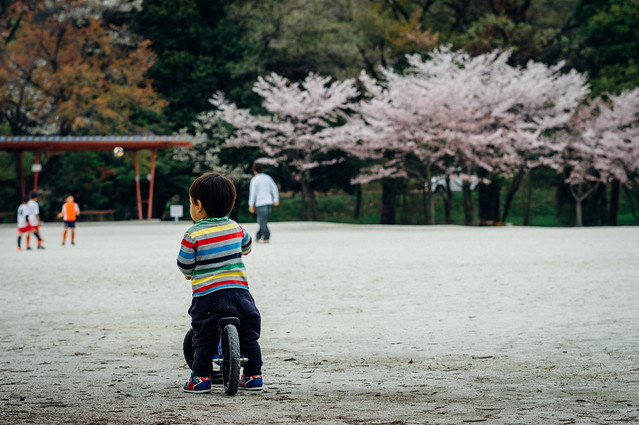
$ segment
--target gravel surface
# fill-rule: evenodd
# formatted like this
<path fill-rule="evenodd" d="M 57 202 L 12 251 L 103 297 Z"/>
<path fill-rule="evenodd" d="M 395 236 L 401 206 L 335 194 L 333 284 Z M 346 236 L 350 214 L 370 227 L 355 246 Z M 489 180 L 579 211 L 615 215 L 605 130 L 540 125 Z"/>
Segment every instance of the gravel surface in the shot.
<path fill-rule="evenodd" d="M 42 232 L 47 250 L 15 251 L 15 226 L 0 225 L 0 424 L 39 423 L 122 424 L 231 424 L 592 424 L 639 423 L 639 227 L 595 228 L 502 228 L 357 226 L 323 223 L 273 223 L 271 244 L 257 244 L 245 260 L 253 294 L 263 319 L 264 392 L 226 397 L 220 387 L 205 395 L 186 394 L 180 389 L 189 374 L 180 345 L 189 326 L 190 286 L 174 265 L 180 240 L 189 223 L 119 222 L 115 223 L 78 223 L 76 246 L 60 246 L 62 224 L 44 224 Z M 257 226 L 251 222 L 245 226 L 254 235 Z"/>

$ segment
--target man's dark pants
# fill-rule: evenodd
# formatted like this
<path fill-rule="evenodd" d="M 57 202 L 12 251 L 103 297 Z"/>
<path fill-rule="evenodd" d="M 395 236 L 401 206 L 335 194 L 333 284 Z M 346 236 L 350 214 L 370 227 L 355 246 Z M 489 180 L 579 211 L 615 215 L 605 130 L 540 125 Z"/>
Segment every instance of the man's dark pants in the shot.
<path fill-rule="evenodd" d="M 272 209 L 272 205 L 267 205 L 261 206 L 255 208 L 257 219 L 259 225 L 259 229 L 256 235 L 256 241 L 261 239 L 266 240 L 270 240 L 270 232 L 267 225 Z"/>

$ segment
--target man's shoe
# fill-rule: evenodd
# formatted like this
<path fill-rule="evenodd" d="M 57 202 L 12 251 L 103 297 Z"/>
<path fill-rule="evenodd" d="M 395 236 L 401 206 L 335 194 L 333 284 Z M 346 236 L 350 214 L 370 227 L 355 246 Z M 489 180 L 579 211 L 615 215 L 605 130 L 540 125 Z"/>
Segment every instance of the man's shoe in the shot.
<path fill-rule="evenodd" d="M 242 375 L 240 378 L 239 389 L 251 391 L 262 391 L 263 382 L 262 375 L 256 375 L 248 376 Z"/>
<path fill-rule="evenodd" d="M 194 372 L 192 372 L 189 380 L 185 383 L 183 388 L 185 392 L 192 393 L 211 393 L 211 382 L 210 377 L 201 377 L 194 375 Z"/>

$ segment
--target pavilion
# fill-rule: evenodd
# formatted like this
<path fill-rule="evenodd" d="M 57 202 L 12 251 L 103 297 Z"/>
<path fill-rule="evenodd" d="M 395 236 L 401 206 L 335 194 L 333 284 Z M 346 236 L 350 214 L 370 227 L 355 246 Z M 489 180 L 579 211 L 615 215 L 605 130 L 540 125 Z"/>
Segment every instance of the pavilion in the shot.
<path fill-rule="evenodd" d="M 149 135 L 145 136 L 92 136 L 82 137 L 60 136 L 0 136 L 0 151 L 16 152 L 18 154 L 20 179 L 22 196 L 26 194 L 22 154 L 24 152 L 35 152 L 35 161 L 33 166 L 34 178 L 34 186 L 33 190 L 37 190 L 38 174 L 42 170 L 38 155 L 42 152 L 69 152 L 92 151 L 105 151 L 112 150 L 117 147 L 121 147 L 126 152 L 131 151 L 133 155 L 137 201 L 138 219 L 143 220 L 141 191 L 137 155 L 138 150 L 151 150 L 151 164 L 147 219 L 151 219 L 152 211 L 153 193 L 156 153 L 157 149 L 164 149 L 174 147 L 190 147 L 198 138 L 187 136 L 162 136 Z"/>

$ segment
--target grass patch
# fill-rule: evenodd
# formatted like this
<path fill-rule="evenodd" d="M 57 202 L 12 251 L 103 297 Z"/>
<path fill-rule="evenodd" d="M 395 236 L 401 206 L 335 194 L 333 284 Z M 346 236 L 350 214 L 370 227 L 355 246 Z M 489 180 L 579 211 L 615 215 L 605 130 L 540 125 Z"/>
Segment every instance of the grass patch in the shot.
<path fill-rule="evenodd" d="M 359 218 L 355 219 L 354 214 L 356 203 L 356 196 L 343 193 L 318 194 L 317 199 L 320 221 L 360 224 L 380 224 L 381 192 L 378 190 L 364 190 Z M 557 216 L 556 209 L 555 190 L 551 188 L 540 188 L 533 191 L 530 209 L 531 226 L 564 226 Z M 425 200 L 422 193 L 412 192 L 399 196 L 396 211 L 396 224 L 413 225 L 422 225 L 427 223 L 424 211 Z M 304 212 L 302 198 L 298 196 L 283 196 L 278 207 L 274 208 L 270 221 L 304 221 L 306 217 Z M 523 191 L 515 194 L 507 222 L 516 225 L 523 225 L 525 202 Z M 635 225 L 639 224 L 632 214 L 630 205 L 623 190 L 620 195 L 618 221 L 618 225 Z M 454 192 L 451 214 L 452 224 L 464 225 L 463 197 L 461 192 Z M 444 203 L 441 195 L 435 195 L 435 224 L 444 224 Z M 240 207 L 239 221 L 254 222 L 256 218 L 248 213 L 245 200 Z M 472 192 L 475 224 L 478 220 L 477 192 Z M 502 209 L 505 191 L 502 191 Z"/>

